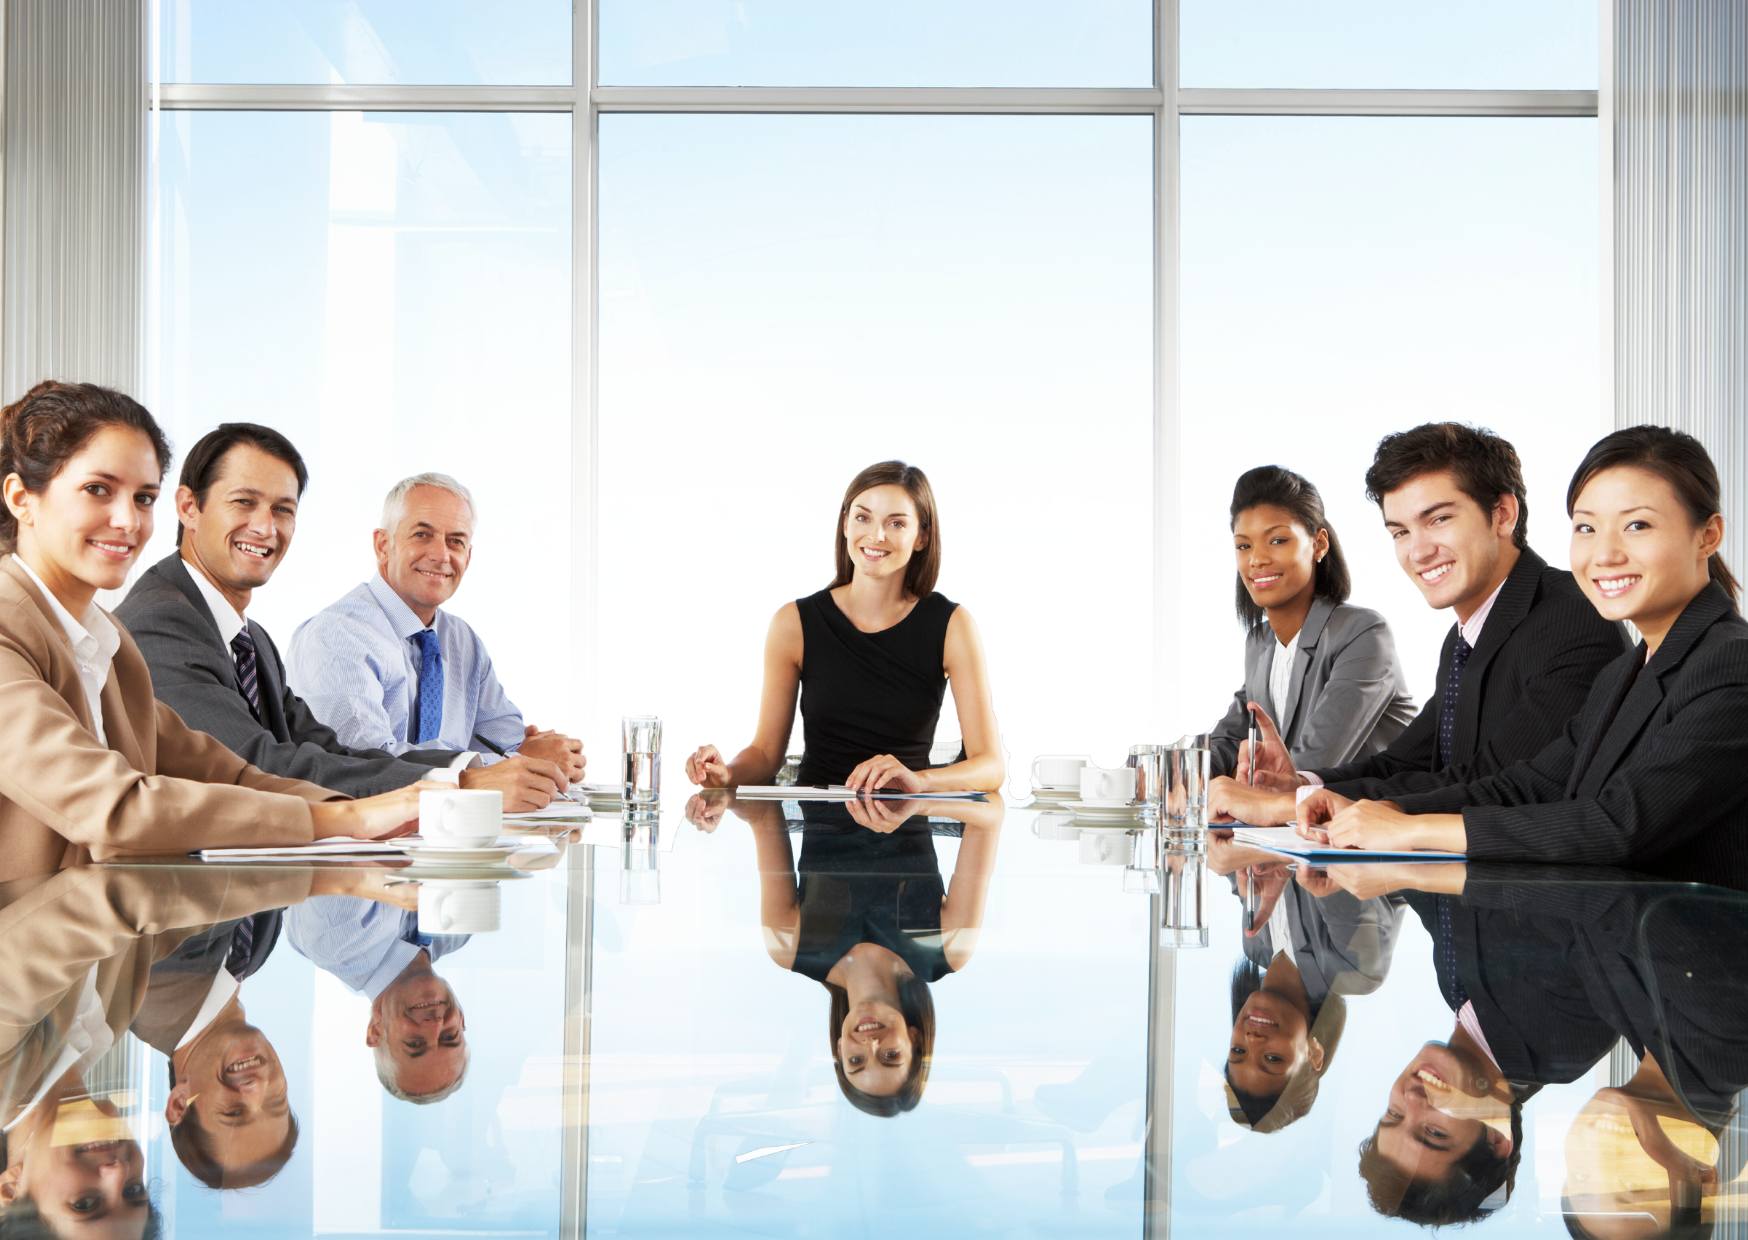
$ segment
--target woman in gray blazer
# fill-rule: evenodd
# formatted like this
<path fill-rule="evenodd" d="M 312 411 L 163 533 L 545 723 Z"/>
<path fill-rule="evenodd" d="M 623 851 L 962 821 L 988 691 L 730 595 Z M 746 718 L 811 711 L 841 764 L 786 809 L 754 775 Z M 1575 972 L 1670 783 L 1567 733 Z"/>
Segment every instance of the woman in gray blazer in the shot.
<path fill-rule="evenodd" d="M 1261 466 L 1239 476 L 1230 508 L 1237 571 L 1236 604 L 1239 620 L 1247 626 L 1244 682 L 1225 716 L 1210 734 L 1213 774 L 1245 774 L 1236 770 L 1252 710 L 1268 714 L 1300 768 L 1350 761 L 1384 749 L 1407 725 L 1415 713 L 1387 624 L 1379 613 L 1347 603 L 1351 580 L 1336 534 L 1327 522 L 1320 494 L 1308 480 L 1279 466 Z"/>

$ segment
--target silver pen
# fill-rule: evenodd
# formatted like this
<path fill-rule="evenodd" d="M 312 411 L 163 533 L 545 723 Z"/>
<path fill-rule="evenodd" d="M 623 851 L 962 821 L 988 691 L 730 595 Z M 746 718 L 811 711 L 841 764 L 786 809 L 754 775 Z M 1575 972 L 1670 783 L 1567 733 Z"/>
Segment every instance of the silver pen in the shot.
<path fill-rule="evenodd" d="M 1258 741 L 1258 732 L 1254 717 L 1252 715 L 1247 724 L 1247 785 L 1253 786 L 1256 763 L 1256 748 Z"/>

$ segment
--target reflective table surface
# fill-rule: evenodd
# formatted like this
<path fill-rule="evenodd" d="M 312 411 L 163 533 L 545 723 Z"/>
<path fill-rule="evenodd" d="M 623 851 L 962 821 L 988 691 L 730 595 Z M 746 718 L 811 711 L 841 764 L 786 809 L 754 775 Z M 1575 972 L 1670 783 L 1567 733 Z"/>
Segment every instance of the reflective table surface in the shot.
<path fill-rule="evenodd" d="M 1420 1223 L 1470 1221 L 1485 1234 L 1748 1235 L 1748 1145 L 1739 1096 L 1748 1081 L 1748 897 L 1621 872 L 1438 865 L 1301 870 L 1213 837 L 1199 851 L 1174 850 L 1142 823 L 997 803 L 859 808 L 714 800 L 633 824 L 602 814 L 575 833 L 537 832 L 507 864 L 214 865 L 186 861 L 97 866 L 0 886 L 0 1117 L 6 1125 L 2 1234 L 253 1236 L 1216 1236 L 1251 1227 L 1318 1235 L 1416 1234 Z"/>

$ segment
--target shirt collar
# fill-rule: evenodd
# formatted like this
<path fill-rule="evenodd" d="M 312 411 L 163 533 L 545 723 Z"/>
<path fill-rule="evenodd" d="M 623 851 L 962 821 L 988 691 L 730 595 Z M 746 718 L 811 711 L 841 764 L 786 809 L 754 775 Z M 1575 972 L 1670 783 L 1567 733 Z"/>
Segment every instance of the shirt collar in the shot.
<path fill-rule="evenodd" d="M 417 633 L 428 627 L 436 629 L 442 615 L 440 611 L 434 616 L 432 625 L 427 627 L 386 581 L 379 574 L 371 577 L 366 584 L 373 597 L 384 612 L 397 636 L 403 640 L 409 640 Z"/>
<path fill-rule="evenodd" d="M 198 588 L 218 629 L 222 643 L 228 647 L 245 625 L 244 617 L 198 566 L 184 560 L 183 566 Z"/>
<path fill-rule="evenodd" d="M 1478 645 L 1482 629 L 1489 614 L 1505 585 L 1503 580 L 1488 597 L 1471 615 L 1468 620 L 1460 625 L 1460 634 L 1472 649 Z"/>
<path fill-rule="evenodd" d="M 120 644 L 119 631 L 94 602 L 88 606 L 82 621 L 74 618 L 49 589 L 40 576 L 24 558 L 15 554 L 14 558 L 41 592 L 54 617 L 61 626 L 76 656 L 86 662 L 105 663 L 112 659 Z"/>

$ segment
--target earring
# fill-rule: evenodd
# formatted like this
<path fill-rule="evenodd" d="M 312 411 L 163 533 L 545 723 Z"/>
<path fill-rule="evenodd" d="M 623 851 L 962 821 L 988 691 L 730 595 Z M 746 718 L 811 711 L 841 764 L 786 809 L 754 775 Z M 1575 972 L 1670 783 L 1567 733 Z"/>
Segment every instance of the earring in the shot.
<path fill-rule="evenodd" d="M 1474 1079 L 1474 1084 L 1477 1090 L 1484 1093 L 1490 1089 L 1491 1082 L 1488 1077 L 1479 1076 Z"/>

